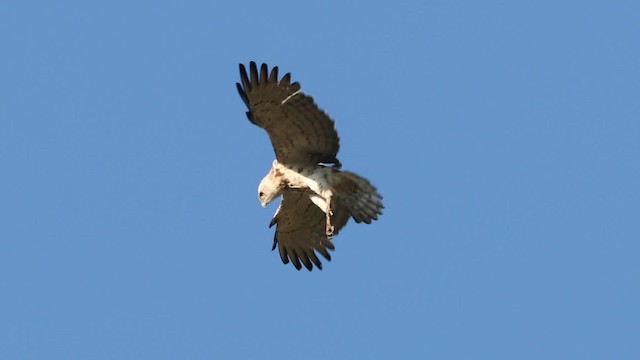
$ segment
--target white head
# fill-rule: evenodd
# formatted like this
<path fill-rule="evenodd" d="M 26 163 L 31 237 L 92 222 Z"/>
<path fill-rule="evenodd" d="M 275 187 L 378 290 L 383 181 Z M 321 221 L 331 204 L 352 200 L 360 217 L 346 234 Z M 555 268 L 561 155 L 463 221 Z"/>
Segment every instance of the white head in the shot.
<path fill-rule="evenodd" d="M 284 190 L 285 184 L 280 176 L 278 171 L 274 171 L 274 169 L 270 169 L 272 170 L 264 177 L 260 183 L 258 188 L 258 192 L 259 200 L 263 208 L 267 206 L 271 202 L 280 196 Z"/>

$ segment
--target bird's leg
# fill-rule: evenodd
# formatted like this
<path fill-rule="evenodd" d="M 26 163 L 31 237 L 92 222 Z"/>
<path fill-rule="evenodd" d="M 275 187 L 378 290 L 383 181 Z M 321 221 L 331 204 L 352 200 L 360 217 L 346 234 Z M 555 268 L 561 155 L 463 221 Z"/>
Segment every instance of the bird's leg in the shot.
<path fill-rule="evenodd" d="M 332 224 L 332 220 L 333 212 L 331 209 L 332 192 L 330 190 L 326 190 L 325 192 L 326 208 L 325 212 L 326 216 L 326 235 L 329 239 L 333 237 L 335 228 Z"/>

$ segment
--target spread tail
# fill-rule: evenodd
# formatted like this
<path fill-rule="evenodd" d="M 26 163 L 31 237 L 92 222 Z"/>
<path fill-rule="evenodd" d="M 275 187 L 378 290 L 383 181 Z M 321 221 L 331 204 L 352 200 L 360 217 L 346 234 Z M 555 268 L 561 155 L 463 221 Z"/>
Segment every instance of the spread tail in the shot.
<path fill-rule="evenodd" d="M 381 215 L 384 207 L 382 203 L 382 197 L 368 180 L 356 174 L 349 172 L 337 172 L 336 175 L 338 179 L 333 185 L 336 192 L 335 194 L 340 204 L 345 207 L 353 219 L 358 223 L 363 222 L 369 224 L 374 220 L 377 220 L 379 215 Z"/>

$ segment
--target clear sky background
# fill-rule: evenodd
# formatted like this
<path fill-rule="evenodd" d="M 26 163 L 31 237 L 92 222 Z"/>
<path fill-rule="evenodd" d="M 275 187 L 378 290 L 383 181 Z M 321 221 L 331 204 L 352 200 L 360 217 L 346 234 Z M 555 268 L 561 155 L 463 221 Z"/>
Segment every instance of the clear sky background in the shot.
<path fill-rule="evenodd" d="M 640 359 L 640 4 L 636 1 L 413 1 L 398 2 L 212 1 L 1 1 L 0 10 L 0 359 Z M 384 195 L 385 213 L 374 225 L 349 225 L 335 240 L 336 250 L 323 271 L 297 271 L 271 251 L 273 229 L 266 228 L 277 205 L 262 210 L 257 199 L 257 186 L 275 158 L 265 132 L 249 123 L 235 87 L 239 64 L 253 60 L 281 66 L 337 121 L 343 167 L 368 177 Z"/>

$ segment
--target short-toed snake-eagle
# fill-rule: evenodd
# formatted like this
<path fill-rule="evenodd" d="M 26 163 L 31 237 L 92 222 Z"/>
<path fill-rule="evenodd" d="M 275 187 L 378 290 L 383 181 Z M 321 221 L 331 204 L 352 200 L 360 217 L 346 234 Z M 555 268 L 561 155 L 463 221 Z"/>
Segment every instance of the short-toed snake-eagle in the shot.
<path fill-rule="evenodd" d="M 332 239 L 345 225 L 351 217 L 358 223 L 370 223 L 383 213 L 382 198 L 370 182 L 354 173 L 339 170 L 341 165 L 337 157 L 339 149 L 339 137 L 329 116 L 316 106 L 312 98 L 302 92 L 299 82 L 292 82 L 289 72 L 278 80 L 278 68 L 274 66 L 269 73 L 266 63 L 258 70 L 256 63 L 251 61 L 248 74 L 244 65 L 240 64 L 241 83 L 237 83 L 239 94 L 248 108 L 247 116 L 252 123 L 266 130 L 272 143 L 276 156 L 271 169 L 260 183 L 258 190 L 260 203 L 264 207 L 276 198 L 281 197 L 281 202 L 270 224 L 277 226 L 274 238 L 273 249 L 278 246 L 282 261 L 287 264 L 290 260 L 299 271 L 303 265 L 310 271 L 314 265 L 322 270 L 322 264 L 315 252 L 330 260 L 329 250 L 334 250 Z"/>

